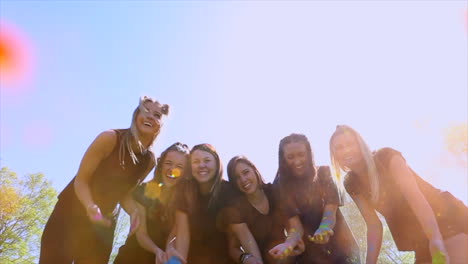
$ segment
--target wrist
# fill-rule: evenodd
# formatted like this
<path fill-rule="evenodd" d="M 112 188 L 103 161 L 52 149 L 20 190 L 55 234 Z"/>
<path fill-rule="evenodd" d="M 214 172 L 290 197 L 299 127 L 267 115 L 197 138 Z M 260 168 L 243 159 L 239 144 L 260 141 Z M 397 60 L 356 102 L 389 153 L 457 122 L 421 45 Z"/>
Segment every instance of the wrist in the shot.
<path fill-rule="evenodd" d="M 253 255 L 249 253 L 243 252 L 245 253 L 242 253 L 239 257 L 239 262 L 240 264 L 244 264 L 247 260 L 248 259 L 251 257 L 253 257 Z"/>
<path fill-rule="evenodd" d="M 98 208 L 98 207 L 95 203 L 91 203 L 86 206 L 86 211 L 89 212 L 90 210 L 91 209 Z"/>

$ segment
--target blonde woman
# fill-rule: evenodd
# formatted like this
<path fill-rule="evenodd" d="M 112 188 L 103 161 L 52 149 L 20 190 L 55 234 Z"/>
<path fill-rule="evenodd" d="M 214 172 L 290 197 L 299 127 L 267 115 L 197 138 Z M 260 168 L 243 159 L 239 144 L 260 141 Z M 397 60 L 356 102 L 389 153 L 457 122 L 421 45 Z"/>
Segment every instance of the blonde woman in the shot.
<path fill-rule="evenodd" d="M 391 148 L 384 148 L 372 153 L 360 134 L 348 126 L 342 125 L 337 127 L 330 140 L 330 149 L 332 165 L 339 180 L 342 171 L 348 172 L 343 180 L 345 188 L 357 205 L 367 225 L 367 256 L 366 263 L 377 263 L 382 241 L 382 225 L 376 213 L 381 213 L 385 218 L 397 247 L 401 251 L 415 251 L 416 263 L 467 263 L 468 237 L 467 233 L 468 219 L 468 208 L 448 192 L 444 192 L 432 186 L 417 175 L 407 164 L 401 153 Z"/>
<path fill-rule="evenodd" d="M 112 247 L 117 204 L 120 203 L 127 213 L 131 214 L 133 228 L 137 225 L 137 214 L 136 205 L 131 196 L 133 188 L 145 178 L 155 165 L 155 158 L 150 148 L 159 134 L 162 123 L 162 117 L 168 114 L 169 106 L 161 103 L 149 97 L 144 96 L 140 99 L 138 107 L 134 110 L 130 128 L 124 129 L 115 129 L 101 132 L 88 148 L 82 159 L 78 172 L 65 189 L 60 193 L 58 201 L 44 229 L 41 242 L 40 264 L 73 263 L 77 264 L 90 263 L 108 263 Z"/>

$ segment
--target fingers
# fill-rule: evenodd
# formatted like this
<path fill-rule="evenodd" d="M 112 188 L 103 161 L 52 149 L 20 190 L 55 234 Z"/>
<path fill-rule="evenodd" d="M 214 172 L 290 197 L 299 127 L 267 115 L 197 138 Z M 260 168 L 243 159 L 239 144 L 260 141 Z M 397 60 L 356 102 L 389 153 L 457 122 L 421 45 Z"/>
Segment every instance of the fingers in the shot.
<path fill-rule="evenodd" d="M 176 256 L 182 263 L 186 264 L 187 262 L 185 259 L 178 251 L 174 250 L 174 256 Z"/>

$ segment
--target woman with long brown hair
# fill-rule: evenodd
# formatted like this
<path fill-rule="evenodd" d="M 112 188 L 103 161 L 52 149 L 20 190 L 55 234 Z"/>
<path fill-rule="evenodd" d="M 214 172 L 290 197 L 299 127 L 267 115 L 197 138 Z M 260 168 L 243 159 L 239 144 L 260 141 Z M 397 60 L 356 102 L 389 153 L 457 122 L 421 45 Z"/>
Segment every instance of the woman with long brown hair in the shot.
<path fill-rule="evenodd" d="M 235 263 L 229 258 L 226 235 L 222 230 L 218 217 L 221 209 L 226 205 L 232 194 L 232 190 L 228 183 L 222 179 L 223 168 L 219 155 L 213 146 L 209 144 L 198 144 L 191 149 L 190 160 L 191 177 L 181 182 L 181 190 L 178 194 L 176 203 L 175 224 L 174 229 L 176 236 L 175 243 L 168 243 L 168 248 L 174 246 L 177 251 L 191 264 L 202 264 Z"/>
<path fill-rule="evenodd" d="M 269 252 L 277 258 L 295 254 L 293 250 L 301 240 L 305 240 L 305 251 L 297 257 L 298 263 L 360 263 L 359 248 L 343 216 L 338 208 L 341 204 L 338 190 L 327 166 L 315 166 L 312 149 L 306 136 L 301 134 L 292 134 L 280 140 L 279 151 L 279 169 L 275 180 L 279 185 L 283 211 L 288 219 L 288 236 L 284 243 L 278 245 Z"/>
<path fill-rule="evenodd" d="M 279 201 L 277 185 L 269 183 L 265 183 L 260 173 L 256 167 L 249 159 L 244 156 L 235 156 L 230 161 L 227 167 L 230 186 L 241 194 L 233 200 L 230 205 L 223 209 L 223 223 L 228 231 L 232 234 L 233 238 L 230 239 L 230 254 L 233 259 L 242 263 L 248 264 L 267 263 L 271 264 L 276 263 L 293 263 L 294 258 L 278 260 L 273 258 L 268 252 L 271 248 L 281 242 L 285 239 L 284 230 L 284 218 L 279 209 Z"/>
<path fill-rule="evenodd" d="M 153 179 L 138 186 L 132 194 L 142 215 L 140 225 L 136 231 L 136 235 L 130 235 L 123 246 L 121 246 L 113 264 L 130 264 L 134 263 L 143 264 L 162 264 L 168 261 L 168 255 L 165 251 L 166 243 L 169 238 L 170 233 L 174 220 L 174 200 L 177 190 L 177 183 L 184 178 L 188 167 L 189 154 L 189 150 L 188 146 L 179 142 L 176 142 L 162 152 L 158 160 Z"/>

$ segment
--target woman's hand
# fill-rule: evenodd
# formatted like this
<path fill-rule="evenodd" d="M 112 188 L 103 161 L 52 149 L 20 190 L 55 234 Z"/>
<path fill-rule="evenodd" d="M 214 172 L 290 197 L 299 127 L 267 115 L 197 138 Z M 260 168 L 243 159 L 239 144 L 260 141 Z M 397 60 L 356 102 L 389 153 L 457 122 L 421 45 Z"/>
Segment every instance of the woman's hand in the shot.
<path fill-rule="evenodd" d="M 269 250 L 269 254 L 273 256 L 273 258 L 278 259 L 282 259 L 293 255 L 293 253 L 295 246 L 291 242 L 287 241 L 286 242 L 279 244 L 271 249 Z"/>
<path fill-rule="evenodd" d="M 163 264 L 167 262 L 168 261 L 168 257 L 166 253 L 162 250 L 159 248 L 157 248 L 155 253 L 155 264 Z"/>
<path fill-rule="evenodd" d="M 445 248 L 444 241 L 440 239 L 434 239 L 429 242 L 430 244 L 430 250 L 432 258 L 432 263 L 435 264 L 450 264 L 448 252 Z"/>
<path fill-rule="evenodd" d="M 166 249 L 167 258 L 169 259 L 173 257 L 177 257 L 181 262 L 185 264 L 187 263 L 184 257 L 171 245 L 169 245 Z"/>
<path fill-rule="evenodd" d="M 293 249 L 292 254 L 291 252 L 290 256 L 297 256 L 301 254 L 305 251 L 305 245 L 303 240 L 301 238 L 297 243 L 295 247 Z"/>
<path fill-rule="evenodd" d="M 254 256 L 252 254 L 252 256 L 248 258 L 248 259 L 243 262 L 243 264 L 263 264 L 263 262 Z"/>
<path fill-rule="evenodd" d="M 334 233 L 334 232 L 329 226 L 325 225 L 321 225 L 319 229 L 316 230 L 313 236 L 308 236 L 309 241 L 319 244 L 327 244 L 330 238 Z"/>
<path fill-rule="evenodd" d="M 101 225 L 106 227 L 110 227 L 112 224 L 111 220 L 110 220 L 102 215 L 100 208 L 95 204 L 94 204 L 87 207 L 87 215 L 90 221 L 95 224 Z"/>

